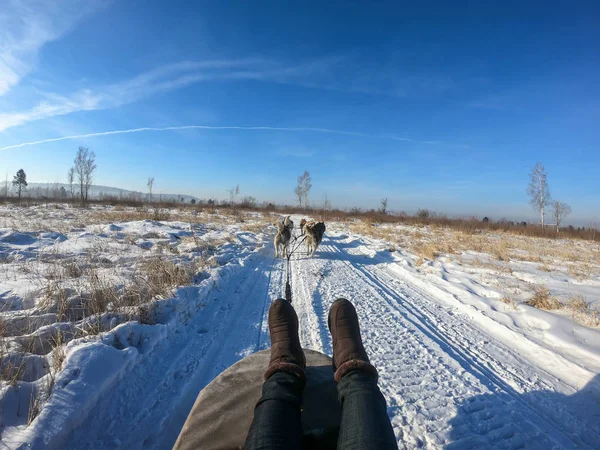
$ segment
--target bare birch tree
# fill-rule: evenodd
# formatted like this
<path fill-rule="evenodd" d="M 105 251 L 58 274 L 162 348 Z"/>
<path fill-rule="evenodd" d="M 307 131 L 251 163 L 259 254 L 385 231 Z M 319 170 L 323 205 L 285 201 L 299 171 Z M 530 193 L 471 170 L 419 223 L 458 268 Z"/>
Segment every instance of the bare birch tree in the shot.
<path fill-rule="evenodd" d="M 236 199 L 240 192 L 240 189 L 238 184 L 237 186 L 229 190 L 230 200 L 230 204 L 233 212 L 234 211 L 235 213 L 235 203 Z"/>
<path fill-rule="evenodd" d="M 73 168 L 75 177 L 79 186 L 80 195 L 80 199 L 82 206 L 86 206 L 88 201 L 89 189 L 92 183 L 94 170 L 97 168 L 95 161 L 95 153 L 87 148 L 80 146 L 75 159 Z"/>
<path fill-rule="evenodd" d="M 387 213 L 388 200 L 389 199 L 385 198 L 381 200 L 380 207 L 378 210 L 379 213 L 386 215 Z"/>
<path fill-rule="evenodd" d="M 561 202 L 557 200 L 552 203 L 553 214 L 555 221 L 557 234 L 559 231 L 560 225 L 562 221 L 565 217 L 571 213 L 571 208 L 567 203 Z"/>
<path fill-rule="evenodd" d="M 302 177 L 298 177 L 298 184 L 294 190 L 295 195 L 297 199 L 298 205 L 301 209 L 302 207 L 304 197 L 303 192 L 303 188 L 300 180 L 301 178 Z"/>
<path fill-rule="evenodd" d="M 152 201 L 152 191 L 155 178 L 153 177 L 149 177 L 147 182 L 147 186 L 149 191 L 149 199 L 151 203 Z"/>
<path fill-rule="evenodd" d="M 330 200 L 328 198 L 327 194 L 324 194 L 323 207 L 323 208 L 325 211 L 329 211 L 332 209 L 332 205 Z"/>
<path fill-rule="evenodd" d="M 296 188 L 295 187 L 294 192 L 297 198 L 299 207 L 302 208 L 302 207 L 307 208 L 308 206 L 308 197 L 312 184 L 310 175 L 308 171 L 304 171 L 303 175 L 299 176 Z"/>
<path fill-rule="evenodd" d="M 75 178 L 74 169 L 75 168 L 71 167 L 68 172 L 68 182 L 70 190 L 69 192 L 70 194 L 70 198 L 73 199 L 74 197 L 74 180 Z"/>
<path fill-rule="evenodd" d="M 545 208 L 550 203 L 551 199 L 547 181 L 547 175 L 544 166 L 538 162 L 531 171 L 530 176 L 530 181 L 527 192 L 530 197 L 530 203 L 535 210 L 540 214 L 542 229 L 545 224 Z"/>

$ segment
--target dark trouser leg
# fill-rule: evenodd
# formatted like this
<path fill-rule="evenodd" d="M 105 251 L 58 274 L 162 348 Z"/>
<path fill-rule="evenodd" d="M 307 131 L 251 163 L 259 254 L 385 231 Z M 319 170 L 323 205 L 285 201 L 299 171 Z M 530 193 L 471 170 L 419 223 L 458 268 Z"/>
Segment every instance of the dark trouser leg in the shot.
<path fill-rule="evenodd" d="M 253 421 L 248 434 L 244 448 L 248 450 L 265 449 L 300 449 L 302 436 L 301 415 L 302 394 L 304 389 L 305 382 L 297 376 L 286 372 L 276 372 L 264 382 L 262 396 L 255 408 Z"/>
<path fill-rule="evenodd" d="M 376 378 L 370 374 L 360 370 L 355 370 L 346 374 L 338 383 L 338 398 L 342 407 L 342 416 L 337 448 L 341 450 L 397 449 L 396 439 L 387 414 L 385 400 L 378 387 Z"/>

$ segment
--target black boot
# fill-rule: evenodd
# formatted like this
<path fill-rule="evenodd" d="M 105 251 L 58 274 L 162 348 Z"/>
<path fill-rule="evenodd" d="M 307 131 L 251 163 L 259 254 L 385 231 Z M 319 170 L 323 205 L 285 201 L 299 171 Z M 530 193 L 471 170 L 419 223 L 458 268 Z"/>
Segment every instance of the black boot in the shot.
<path fill-rule="evenodd" d="M 345 375 L 351 371 L 356 370 L 361 370 L 373 375 L 376 379 L 378 375 L 376 369 L 370 363 L 362 342 L 357 314 L 355 309 L 351 302 L 345 299 L 338 299 L 332 305 L 329 312 L 328 323 L 329 329 L 332 336 L 333 346 L 333 364 L 335 373 L 334 377 L 337 382 Z"/>
<path fill-rule="evenodd" d="M 306 362 L 303 350 L 300 344 L 298 332 L 298 318 L 292 305 L 288 302 L 282 299 L 277 299 L 271 305 L 269 311 L 268 319 L 271 341 L 271 356 L 268 368 L 264 375 L 265 380 L 275 373 L 281 371 L 291 373 L 305 380 L 305 372 Z"/>

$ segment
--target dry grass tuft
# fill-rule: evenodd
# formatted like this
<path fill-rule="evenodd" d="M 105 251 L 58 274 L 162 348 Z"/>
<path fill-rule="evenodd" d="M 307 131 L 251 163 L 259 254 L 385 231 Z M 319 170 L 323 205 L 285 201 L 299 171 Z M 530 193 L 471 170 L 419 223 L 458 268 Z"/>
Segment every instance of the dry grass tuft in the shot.
<path fill-rule="evenodd" d="M 534 289 L 534 294 L 528 303 L 529 305 L 539 309 L 549 310 L 553 310 L 560 309 L 563 305 L 559 300 L 551 296 L 548 290 L 545 286 L 536 286 Z"/>
<path fill-rule="evenodd" d="M 64 275 L 69 278 L 78 278 L 82 276 L 83 275 L 83 271 L 79 264 L 75 262 L 70 262 L 68 263 L 67 263 L 62 266 Z"/>
<path fill-rule="evenodd" d="M 570 264 L 568 267 L 568 274 L 577 279 L 583 281 L 590 279 L 592 272 L 592 265 L 585 263 L 578 264 Z"/>
<path fill-rule="evenodd" d="M 31 392 L 30 404 L 29 405 L 27 422 L 27 426 L 29 426 L 39 414 L 42 408 L 42 406 L 47 397 L 43 393 L 41 388 Z"/>
<path fill-rule="evenodd" d="M 167 295 L 174 288 L 178 286 L 189 285 L 195 273 L 200 269 L 196 263 L 190 263 L 186 265 L 182 264 L 177 264 L 170 260 L 159 258 L 155 258 L 144 262 L 141 266 L 142 270 L 142 276 L 146 281 L 150 290 L 149 294 L 153 296 L 160 295 Z"/>
<path fill-rule="evenodd" d="M 25 373 L 26 366 L 25 365 L 25 358 L 17 358 L 17 362 L 12 358 L 4 356 L 0 358 L 0 379 L 6 381 L 7 385 L 13 387 L 17 387 L 20 380 L 22 380 Z"/>
<path fill-rule="evenodd" d="M 257 221 L 246 223 L 243 224 L 241 228 L 242 231 L 255 233 L 264 232 L 269 225 L 270 225 L 268 221 L 264 220 L 265 221 Z"/>
<path fill-rule="evenodd" d="M 516 309 L 517 305 L 515 301 L 512 298 L 508 297 L 503 297 L 499 300 L 502 302 L 506 304 L 514 309 Z"/>
<path fill-rule="evenodd" d="M 56 314 L 56 322 L 83 321 L 78 327 L 84 335 L 93 335 L 104 331 L 100 317 L 104 312 L 123 313 L 132 319 L 137 319 L 146 324 L 154 323 L 156 316 L 154 310 L 156 301 L 171 296 L 174 288 L 191 284 L 194 275 L 208 264 L 203 259 L 176 262 L 168 256 L 157 256 L 147 258 L 138 263 L 134 271 L 126 275 L 118 273 L 117 268 L 87 267 L 82 276 L 76 279 L 56 279 L 46 280 L 46 285 L 41 288 L 43 299 L 39 304 L 42 310 Z"/>
<path fill-rule="evenodd" d="M 64 342 L 63 333 L 59 331 L 56 336 L 52 338 L 53 342 L 52 361 L 52 372 L 55 376 L 62 368 L 62 366 L 65 359 L 66 355 L 63 343 Z"/>
<path fill-rule="evenodd" d="M 501 261 L 508 262 L 510 261 L 510 247 L 508 243 L 505 239 L 501 239 L 503 240 L 490 243 L 488 252 Z"/>
<path fill-rule="evenodd" d="M 429 242 L 430 243 L 417 243 L 411 247 L 412 252 L 421 258 L 430 260 L 434 260 L 439 254 L 438 248 L 433 243 Z"/>
<path fill-rule="evenodd" d="M 586 312 L 589 308 L 589 306 L 585 299 L 582 295 L 576 295 L 572 297 L 571 297 L 567 303 L 567 306 L 573 311 Z"/>
<path fill-rule="evenodd" d="M 598 327 L 600 324 L 600 318 L 598 315 L 598 311 L 591 309 L 590 305 L 582 295 L 575 295 L 568 300 L 567 305 L 571 312 L 572 318 L 581 324 L 592 327 Z"/>

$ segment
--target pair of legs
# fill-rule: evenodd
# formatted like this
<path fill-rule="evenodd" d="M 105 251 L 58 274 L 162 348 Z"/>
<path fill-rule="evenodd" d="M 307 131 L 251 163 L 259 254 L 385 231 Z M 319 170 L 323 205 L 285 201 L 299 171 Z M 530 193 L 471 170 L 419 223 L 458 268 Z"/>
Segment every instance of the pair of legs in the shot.
<path fill-rule="evenodd" d="M 356 311 L 348 300 L 338 299 L 331 307 L 328 321 L 333 343 L 333 360 L 339 400 L 342 410 L 342 414 L 337 449 L 397 449 L 396 440 L 387 414 L 385 400 L 377 385 L 377 371 L 370 363 L 361 339 Z M 265 377 L 262 396 L 255 408 L 254 417 L 245 445 L 245 450 L 269 449 L 300 449 L 302 438 L 301 416 L 302 396 L 306 380 L 304 371 L 306 364 L 298 334 L 298 320 L 292 305 L 285 300 L 279 299 L 272 303 L 269 312 L 269 326 L 271 338 L 271 358 Z"/>

